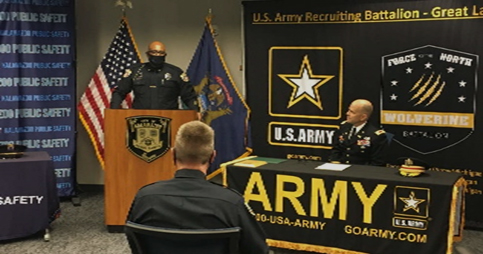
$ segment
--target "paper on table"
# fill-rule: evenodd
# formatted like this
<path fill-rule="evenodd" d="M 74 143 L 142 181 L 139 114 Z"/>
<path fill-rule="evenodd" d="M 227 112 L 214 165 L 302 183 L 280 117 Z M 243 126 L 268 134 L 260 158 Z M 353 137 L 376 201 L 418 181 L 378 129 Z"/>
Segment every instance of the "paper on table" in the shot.
<path fill-rule="evenodd" d="M 324 163 L 324 164 L 317 166 L 316 169 L 325 170 L 342 171 L 351 166 L 352 165 L 344 164 L 340 164 L 328 163 Z"/>
<path fill-rule="evenodd" d="M 267 162 L 266 161 L 248 160 L 245 160 L 238 162 L 233 165 L 235 166 L 252 167 L 256 167 L 267 164 Z"/>

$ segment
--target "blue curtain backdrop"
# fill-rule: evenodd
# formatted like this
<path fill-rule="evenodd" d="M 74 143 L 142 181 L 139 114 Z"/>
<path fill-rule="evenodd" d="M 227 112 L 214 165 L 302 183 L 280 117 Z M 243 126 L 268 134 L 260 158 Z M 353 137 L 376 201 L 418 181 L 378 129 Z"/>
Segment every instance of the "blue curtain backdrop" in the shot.
<path fill-rule="evenodd" d="M 47 151 L 54 162 L 57 179 L 57 187 L 59 196 L 71 196 L 75 194 L 74 186 L 75 182 L 74 162 L 75 138 L 75 30 L 74 1 L 66 0 L 6 1 L 0 0 L 0 144 L 7 144 L 12 143 L 26 145 L 29 151 Z"/>

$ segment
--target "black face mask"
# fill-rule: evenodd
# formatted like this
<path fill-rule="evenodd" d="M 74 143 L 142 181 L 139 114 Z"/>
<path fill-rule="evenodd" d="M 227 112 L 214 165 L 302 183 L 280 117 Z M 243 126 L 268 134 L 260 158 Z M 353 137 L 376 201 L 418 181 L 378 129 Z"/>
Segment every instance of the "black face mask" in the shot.
<path fill-rule="evenodd" d="M 148 58 L 150 63 L 153 67 L 158 69 L 162 68 L 164 63 L 165 63 L 165 57 L 167 56 L 154 56 L 150 55 Z"/>

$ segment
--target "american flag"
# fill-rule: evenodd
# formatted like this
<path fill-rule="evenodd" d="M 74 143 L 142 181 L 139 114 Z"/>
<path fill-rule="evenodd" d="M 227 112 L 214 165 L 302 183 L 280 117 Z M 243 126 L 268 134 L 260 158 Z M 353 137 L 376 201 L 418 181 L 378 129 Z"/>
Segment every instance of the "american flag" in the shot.
<path fill-rule="evenodd" d="M 86 90 L 82 96 L 78 105 L 79 117 L 89 136 L 93 144 L 97 156 L 102 166 L 104 166 L 104 109 L 109 107 L 112 91 L 119 79 L 121 79 L 127 68 L 136 63 L 140 63 L 140 56 L 129 26 L 126 18 L 122 18 L 119 28 L 107 52 L 90 81 Z M 129 95 L 123 103 L 123 107 L 130 107 L 133 98 Z"/>

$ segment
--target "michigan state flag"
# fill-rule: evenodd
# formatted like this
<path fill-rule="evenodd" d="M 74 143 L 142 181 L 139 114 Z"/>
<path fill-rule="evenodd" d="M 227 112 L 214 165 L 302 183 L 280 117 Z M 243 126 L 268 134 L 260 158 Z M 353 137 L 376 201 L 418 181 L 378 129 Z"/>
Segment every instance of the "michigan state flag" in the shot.
<path fill-rule="evenodd" d="M 228 71 L 220 50 L 216 42 L 211 24 L 211 19 L 207 18 L 203 34 L 189 66 L 187 72 L 191 82 L 199 96 L 199 101 L 201 106 L 202 120 L 213 128 L 215 132 L 215 147 L 217 154 L 214 162 L 209 169 L 209 173 L 219 168 L 219 164 L 246 156 L 252 151 L 248 148 L 249 140 L 249 109 L 236 87 Z"/>

